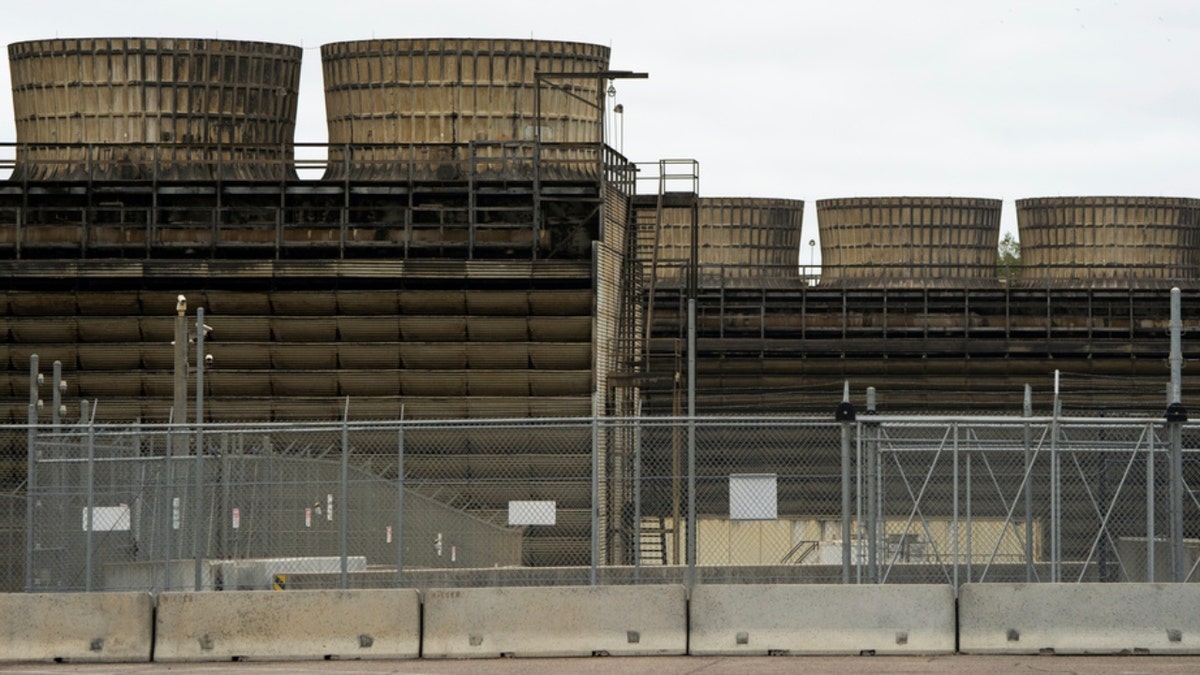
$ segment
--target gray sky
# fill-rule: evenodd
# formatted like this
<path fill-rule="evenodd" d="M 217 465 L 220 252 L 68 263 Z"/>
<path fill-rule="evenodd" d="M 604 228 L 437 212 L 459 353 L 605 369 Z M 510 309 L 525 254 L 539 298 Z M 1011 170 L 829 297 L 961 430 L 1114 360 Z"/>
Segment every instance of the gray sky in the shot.
<path fill-rule="evenodd" d="M 1184 0 L 867 1 L 639 1 L 428 0 L 423 2 L 266 0 L 173 1 L 63 0 L 6 5 L 0 33 L 5 43 L 56 37 L 212 37 L 280 42 L 305 46 L 297 141 L 322 142 L 326 139 L 319 45 L 329 42 L 377 37 L 504 37 L 583 41 L 612 46 L 612 68 L 649 71 L 650 80 L 618 82 L 615 101 L 624 104 L 624 151 L 636 162 L 678 157 L 699 159 L 703 195 L 797 198 L 807 201 L 804 239 L 816 236 L 815 199 L 852 196 L 943 195 L 1005 199 L 1004 231 L 1016 231 L 1012 200 L 1037 196 L 1105 194 L 1200 196 L 1200 78 L 1189 75 L 1200 62 L 1200 3 Z M 8 68 L 0 69 L 0 140 L 15 141 Z"/>

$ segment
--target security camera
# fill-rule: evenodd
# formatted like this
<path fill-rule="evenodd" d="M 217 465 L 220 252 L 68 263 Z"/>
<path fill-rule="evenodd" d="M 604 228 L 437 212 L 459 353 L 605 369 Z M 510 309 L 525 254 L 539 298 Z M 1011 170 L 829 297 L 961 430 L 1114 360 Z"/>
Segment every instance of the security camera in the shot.
<path fill-rule="evenodd" d="M 181 294 L 177 296 L 176 308 L 177 312 L 182 313 L 186 311 L 186 297 Z"/>
<path fill-rule="evenodd" d="M 206 354 L 204 358 L 204 362 L 205 366 L 210 367 L 214 364 L 214 357 L 210 354 Z"/>

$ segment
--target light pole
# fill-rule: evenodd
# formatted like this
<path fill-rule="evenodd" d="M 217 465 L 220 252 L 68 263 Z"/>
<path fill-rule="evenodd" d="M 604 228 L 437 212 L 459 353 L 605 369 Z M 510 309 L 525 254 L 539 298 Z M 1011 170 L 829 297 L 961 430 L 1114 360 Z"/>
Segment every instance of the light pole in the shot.
<path fill-rule="evenodd" d="M 623 115 L 624 111 L 623 104 L 619 103 L 614 106 L 613 113 L 618 116 L 619 125 L 619 131 L 618 150 L 621 155 L 624 156 L 623 150 L 624 132 L 624 119 Z"/>
<path fill-rule="evenodd" d="M 187 362 L 188 350 L 187 345 L 188 339 L 187 335 L 186 314 L 187 304 L 185 296 L 181 294 L 177 296 L 176 309 L 177 313 L 174 324 L 174 370 L 173 405 L 171 413 L 171 421 L 177 425 L 185 424 L 187 420 Z"/>
<path fill-rule="evenodd" d="M 173 346 L 174 350 L 173 395 L 172 421 L 176 424 L 186 424 L 188 420 L 187 410 L 188 343 L 194 341 L 196 345 L 196 420 L 197 424 L 203 423 L 203 379 L 205 366 L 210 366 L 213 362 L 212 356 L 205 353 L 204 340 L 211 332 L 211 327 L 205 324 L 203 308 L 197 308 L 195 335 L 190 337 L 186 317 L 187 304 L 186 297 L 182 294 L 177 296 Z"/>
<path fill-rule="evenodd" d="M 814 269 L 814 265 L 815 247 L 816 243 L 815 239 L 810 239 L 808 243 L 810 250 L 810 258 L 807 272 L 809 277 L 808 282 L 809 286 L 814 285 L 813 278 L 815 276 Z"/>

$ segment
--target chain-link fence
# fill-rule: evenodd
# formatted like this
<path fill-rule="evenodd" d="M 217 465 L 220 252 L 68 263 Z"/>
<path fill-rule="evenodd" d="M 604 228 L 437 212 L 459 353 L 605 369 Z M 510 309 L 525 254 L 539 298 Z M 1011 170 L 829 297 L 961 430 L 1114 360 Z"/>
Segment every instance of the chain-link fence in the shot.
<path fill-rule="evenodd" d="M 935 422 L 899 421 L 863 424 L 859 438 L 863 486 L 857 515 L 860 546 L 855 551 L 859 579 L 886 582 L 898 576 L 936 583 L 1003 581 L 1119 582 L 1197 580 L 1200 557 L 1200 501 L 1200 459 L 1194 427 L 1151 420 L 1100 420 L 1003 420 Z"/>
<path fill-rule="evenodd" d="M 238 589 L 684 582 L 962 583 L 996 581 L 1159 581 L 1200 579 L 1200 427 L 1148 419 L 988 418 L 905 418 L 861 415 L 857 420 L 798 418 L 668 418 L 112 427 L 78 426 L 39 429 L 33 440 L 37 460 L 28 465 L 29 498 L 0 502 L 6 529 L 25 559 L 9 566 L 12 586 L 31 590 Z"/>

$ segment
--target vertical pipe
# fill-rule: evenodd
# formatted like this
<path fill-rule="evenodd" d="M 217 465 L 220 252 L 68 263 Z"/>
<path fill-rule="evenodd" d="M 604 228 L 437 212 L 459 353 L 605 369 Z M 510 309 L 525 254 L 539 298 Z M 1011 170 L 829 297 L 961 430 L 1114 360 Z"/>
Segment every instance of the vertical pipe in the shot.
<path fill-rule="evenodd" d="M 1181 403 L 1181 372 L 1183 361 L 1181 342 L 1182 325 L 1181 314 L 1181 291 L 1177 286 L 1170 290 L 1170 349 L 1169 358 L 1171 378 L 1170 403 Z"/>
<path fill-rule="evenodd" d="M 404 426 L 402 419 L 397 430 L 398 453 L 397 458 L 397 501 L 396 524 L 394 533 L 396 545 L 396 588 L 403 588 L 404 529 L 403 525 L 404 521 L 405 474 L 404 461 L 405 449 Z"/>
<path fill-rule="evenodd" d="M 95 458 L 94 425 L 89 423 L 88 430 L 86 476 L 86 517 L 87 527 L 85 533 L 85 592 L 91 592 L 93 583 L 93 542 L 94 520 L 94 470 Z"/>
<path fill-rule="evenodd" d="M 1146 582 L 1155 583 L 1155 550 L 1156 546 L 1155 503 L 1155 427 L 1154 423 L 1149 423 L 1147 429 L 1149 441 L 1146 470 L 1146 515 L 1147 549 L 1146 555 L 1147 575 Z"/>
<path fill-rule="evenodd" d="M 1183 501 L 1184 485 L 1182 459 L 1182 422 L 1186 420 L 1186 413 L 1181 404 L 1181 370 L 1183 361 L 1181 343 L 1182 324 L 1181 315 L 1181 290 L 1177 287 L 1171 289 L 1170 320 L 1171 399 L 1168 409 L 1168 425 L 1170 441 L 1170 509 L 1171 548 L 1173 581 L 1177 583 L 1183 582 L 1187 573 L 1184 554 Z"/>
<path fill-rule="evenodd" d="M 600 489 L 599 472 L 600 468 L 599 455 L 599 424 L 597 412 L 594 405 L 591 426 L 591 452 L 590 521 L 590 549 L 589 584 L 594 586 L 597 582 L 597 570 L 600 554 L 600 536 L 599 532 L 600 512 Z"/>
<path fill-rule="evenodd" d="M 696 372 L 696 300 L 694 295 L 688 299 L 688 375 L 687 379 L 688 431 L 687 465 L 688 479 L 687 548 L 688 572 L 688 588 L 695 586 L 696 574 L 697 539 L 696 488 L 697 479 L 696 472 L 696 388 L 695 384 Z M 693 227 L 693 240 L 695 237 L 695 227 Z"/>
<path fill-rule="evenodd" d="M 1032 484 L 1033 480 L 1032 459 L 1032 432 L 1031 425 L 1026 421 L 1023 431 L 1023 441 L 1025 464 L 1024 482 L 1025 534 L 1024 548 L 1025 552 L 1026 582 L 1031 583 L 1034 579 L 1033 538 L 1034 531 L 1033 524 L 1033 499 Z M 1024 390 L 1023 416 L 1028 418 L 1032 417 L 1032 387 L 1026 383 Z"/>
<path fill-rule="evenodd" d="M 33 353 L 30 357 L 29 386 L 29 399 L 27 415 L 27 463 L 26 496 L 25 587 L 26 592 L 33 592 L 33 582 L 34 562 L 33 558 L 34 540 L 35 509 L 37 486 L 37 465 L 36 437 L 39 367 L 39 356 Z"/>
<path fill-rule="evenodd" d="M 347 395 L 342 426 L 342 439 L 340 473 L 339 524 L 339 546 L 340 566 L 339 587 L 344 590 L 348 588 L 348 523 L 349 487 L 348 483 L 349 463 L 349 436 L 348 417 L 350 400 Z"/>

